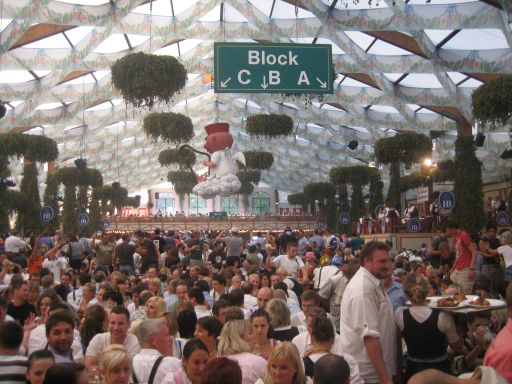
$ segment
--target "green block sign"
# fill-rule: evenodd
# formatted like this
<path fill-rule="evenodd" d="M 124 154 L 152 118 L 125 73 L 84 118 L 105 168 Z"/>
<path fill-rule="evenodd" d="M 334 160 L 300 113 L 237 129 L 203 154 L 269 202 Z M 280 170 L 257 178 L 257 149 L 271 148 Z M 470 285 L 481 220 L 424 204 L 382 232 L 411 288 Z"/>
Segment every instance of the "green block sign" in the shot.
<path fill-rule="evenodd" d="M 215 42 L 214 46 L 215 78 L 214 89 L 216 93 L 304 93 L 329 94 L 333 93 L 334 72 L 332 64 L 332 46 L 327 44 L 298 44 L 276 43 L 235 43 Z"/>

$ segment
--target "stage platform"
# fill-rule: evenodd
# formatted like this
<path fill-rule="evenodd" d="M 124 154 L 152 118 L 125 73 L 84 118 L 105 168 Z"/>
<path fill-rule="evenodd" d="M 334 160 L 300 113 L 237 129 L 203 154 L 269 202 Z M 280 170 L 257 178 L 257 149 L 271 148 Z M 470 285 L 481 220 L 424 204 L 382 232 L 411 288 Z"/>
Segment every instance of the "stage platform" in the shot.
<path fill-rule="evenodd" d="M 261 231 L 270 231 L 281 232 L 288 226 L 295 230 L 299 229 L 308 230 L 312 230 L 318 227 L 318 217 L 312 216 L 231 216 L 226 219 L 215 219 L 204 216 L 184 217 L 186 216 L 166 217 L 153 216 L 153 217 L 110 217 L 110 226 L 107 231 L 120 232 L 129 232 L 141 230 L 146 231 L 151 231 L 157 228 L 165 231 L 170 230 L 181 231 L 206 230 L 204 231 L 214 230 L 218 231 L 231 229 L 236 226 L 241 232 L 250 231 L 254 232 Z"/>
<path fill-rule="evenodd" d="M 399 251 L 404 248 L 407 249 L 417 250 L 421 248 L 421 244 L 425 243 L 429 246 L 433 237 L 437 235 L 437 233 L 426 232 L 422 232 L 412 233 L 404 232 L 402 233 L 384 233 L 361 235 L 361 239 L 362 238 L 367 242 L 374 240 L 383 241 L 390 240 L 393 244 L 393 250 Z"/>

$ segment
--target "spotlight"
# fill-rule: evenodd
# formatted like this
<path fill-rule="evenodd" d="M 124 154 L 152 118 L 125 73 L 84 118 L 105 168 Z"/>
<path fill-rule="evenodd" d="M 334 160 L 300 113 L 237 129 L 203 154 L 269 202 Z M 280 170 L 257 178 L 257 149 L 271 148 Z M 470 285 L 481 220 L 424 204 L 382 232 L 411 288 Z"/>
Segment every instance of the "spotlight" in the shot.
<path fill-rule="evenodd" d="M 86 168 L 87 168 L 87 160 L 85 159 L 79 158 L 74 161 L 75 166 L 79 169 L 82 170 Z"/>
<path fill-rule="evenodd" d="M 6 110 L 6 108 L 4 104 L 2 103 L 0 103 L 0 119 L 1 119 L 5 116 L 7 108 Z"/>
<path fill-rule="evenodd" d="M 4 177 L 0 178 L 0 186 L 7 187 L 7 188 L 11 187 L 15 187 L 17 185 L 13 181 Z"/>
<path fill-rule="evenodd" d="M 483 133 L 479 132 L 477 132 L 477 133 L 474 140 L 476 146 L 478 147 L 482 147 L 484 143 L 486 137 Z"/>
<path fill-rule="evenodd" d="M 506 149 L 500 156 L 501 159 L 511 159 L 512 157 L 512 149 Z"/>
<path fill-rule="evenodd" d="M 358 141 L 356 140 L 351 140 L 348 144 L 348 148 L 352 150 L 355 150 L 358 146 Z"/>

